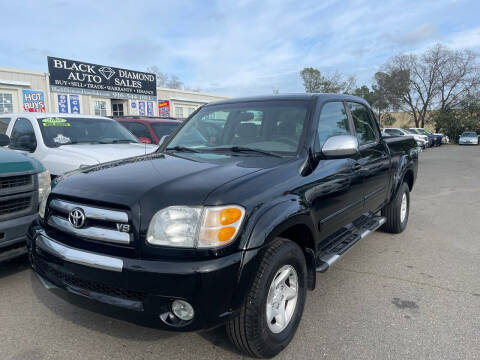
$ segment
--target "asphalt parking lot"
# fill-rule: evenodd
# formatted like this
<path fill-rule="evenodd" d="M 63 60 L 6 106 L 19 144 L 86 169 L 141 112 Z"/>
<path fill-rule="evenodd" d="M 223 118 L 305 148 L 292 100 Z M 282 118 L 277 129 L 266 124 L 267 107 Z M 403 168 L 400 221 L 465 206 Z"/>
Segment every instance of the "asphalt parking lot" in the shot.
<path fill-rule="evenodd" d="M 324 275 L 318 275 L 316 291 L 309 293 L 303 319 L 292 343 L 278 358 L 289 359 L 480 359 L 480 147 L 461 147 L 452 145 L 428 150 L 421 155 L 418 181 L 412 195 L 410 218 L 407 230 L 398 236 L 379 232 L 359 244 Z M 50 293 L 31 272 L 24 258 L 0 265 L 0 359 L 184 359 L 236 359 L 241 357 L 230 344 L 222 329 L 199 333 L 170 333 L 126 323 L 76 307 Z"/>

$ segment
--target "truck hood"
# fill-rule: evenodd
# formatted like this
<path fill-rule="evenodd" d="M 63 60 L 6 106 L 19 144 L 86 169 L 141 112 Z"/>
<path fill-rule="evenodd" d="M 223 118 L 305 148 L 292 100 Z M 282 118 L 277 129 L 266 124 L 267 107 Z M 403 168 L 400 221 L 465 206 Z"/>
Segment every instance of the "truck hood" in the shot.
<path fill-rule="evenodd" d="M 67 197 L 74 197 L 92 202 L 122 205 L 133 209 L 137 204 L 139 212 L 152 214 L 162 208 L 173 205 L 203 205 L 206 198 L 212 191 L 224 184 L 257 171 L 277 165 L 285 160 L 280 158 L 248 156 L 231 156 L 215 154 L 197 154 L 177 156 L 159 153 L 121 160 L 77 170 L 61 177 L 56 182 L 52 192 Z"/>
<path fill-rule="evenodd" d="M 44 170 L 43 166 L 36 160 L 28 157 L 18 152 L 4 148 L 0 148 L 0 176 L 5 176 L 11 173 L 28 172 L 40 172 Z"/>
<path fill-rule="evenodd" d="M 81 144 L 63 145 L 56 149 L 62 152 L 67 156 L 71 156 L 74 162 L 77 158 L 87 165 L 92 165 L 119 159 L 143 155 L 151 153 L 157 149 L 158 145 L 153 145 L 137 143 L 125 143 L 121 144 Z"/>

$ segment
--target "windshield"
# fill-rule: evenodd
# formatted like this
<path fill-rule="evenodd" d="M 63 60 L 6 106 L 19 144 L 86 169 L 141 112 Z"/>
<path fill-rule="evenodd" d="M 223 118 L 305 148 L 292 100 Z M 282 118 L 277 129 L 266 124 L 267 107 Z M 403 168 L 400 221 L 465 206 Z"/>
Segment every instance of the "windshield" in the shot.
<path fill-rule="evenodd" d="M 476 137 L 478 136 L 476 132 L 464 132 L 462 135 L 462 137 Z"/>
<path fill-rule="evenodd" d="M 419 134 L 413 129 L 401 129 L 404 131 L 410 134 Z"/>
<path fill-rule="evenodd" d="M 413 128 L 415 129 L 408 129 L 410 130 L 417 134 L 425 135 L 429 135 L 428 134 L 424 129 L 416 128 L 418 129 Z"/>
<path fill-rule="evenodd" d="M 173 131 L 177 129 L 177 127 L 181 124 L 177 123 L 152 123 L 151 126 L 153 129 L 159 140 L 160 139 L 165 135 L 169 135 L 174 132 Z"/>
<path fill-rule="evenodd" d="M 309 101 L 274 101 L 237 103 L 207 106 L 203 108 L 192 117 L 170 141 L 166 149 L 177 147 L 193 149 L 199 151 L 209 151 L 233 148 L 246 148 L 290 155 L 297 152 L 307 116 Z"/>
<path fill-rule="evenodd" d="M 63 145 L 82 143 L 88 144 L 93 143 L 111 144 L 112 143 L 139 143 L 138 139 L 120 124 L 113 120 L 92 118 L 51 117 L 47 118 L 40 118 L 38 121 L 42 134 L 45 145 L 49 147 L 57 147 Z"/>

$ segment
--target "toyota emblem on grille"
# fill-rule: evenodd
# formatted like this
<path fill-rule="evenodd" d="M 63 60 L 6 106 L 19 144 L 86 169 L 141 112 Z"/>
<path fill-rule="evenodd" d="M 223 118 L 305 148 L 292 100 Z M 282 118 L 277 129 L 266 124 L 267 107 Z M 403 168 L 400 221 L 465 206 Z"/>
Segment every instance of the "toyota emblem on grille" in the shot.
<path fill-rule="evenodd" d="M 75 208 L 70 211 L 68 218 L 69 222 L 76 228 L 81 228 L 85 225 L 86 219 L 86 217 L 84 211 L 80 208 Z"/>

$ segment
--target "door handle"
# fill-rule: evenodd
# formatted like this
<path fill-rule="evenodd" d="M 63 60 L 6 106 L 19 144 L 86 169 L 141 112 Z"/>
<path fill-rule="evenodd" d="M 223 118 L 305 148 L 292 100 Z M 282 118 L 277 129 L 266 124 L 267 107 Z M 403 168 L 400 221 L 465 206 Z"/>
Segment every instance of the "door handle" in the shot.
<path fill-rule="evenodd" d="M 362 165 L 359 163 L 357 162 L 353 164 L 351 168 L 352 170 L 356 171 L 361 169 Z"/>

